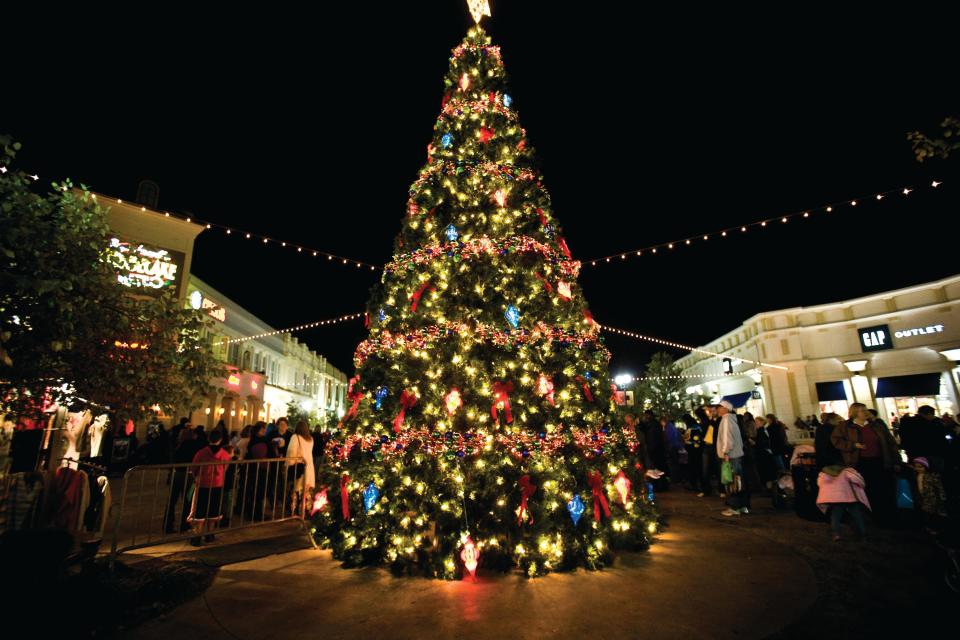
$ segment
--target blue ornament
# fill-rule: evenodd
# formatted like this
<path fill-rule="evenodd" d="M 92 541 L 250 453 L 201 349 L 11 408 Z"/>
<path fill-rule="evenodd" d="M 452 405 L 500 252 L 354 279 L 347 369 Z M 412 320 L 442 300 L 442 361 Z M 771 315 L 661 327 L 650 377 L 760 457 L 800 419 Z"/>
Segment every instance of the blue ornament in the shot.
<path fill-rule="evenodd" d="M 389 393 L 388 388 L 381 386 L 376 389 L 375 394 L 375 406 L 377 410 L 381 409 L 382 401 Z"/>
<path fill-rule="evenodd" d="M 462 450 L 458 450 L 456 454 L 457 457 L 462 458 L 465 456 L 465 452 Z"/>
<path fill-rule="evenodd" d="M 527 449 L 523 449 L 521 452 L 521 454 L 523 458 L 529 457 L 529 452 Z"/>
<path fill-rule="evenodd" d="M 338 455 L 340 451 L 340 447 L 339 446 L 336 446 L 332 447 L 331 452 L 333 456 L 337 456 Z"/>
<path fill-rule="evenodd" d="M 538 434 L 538 438 L 542 440 L 545 440 L 546 438 L 546 434 L 545 432 L 541 432 Z"/>
<path fill-rule="evenodd" d="M 400 451 L 403 449 L 403 445 L 399 443 L 396 443 L 395 448 L 396 451 Z"/>
<path fill-rule="evenodd" d="M 363 493 L 364 506 L 367 513 L 377 504 L 381 493 L 372 480 L 365 489 Z"/>
<path fill-rule="evenodd" d="M 566 505 L 575 527 L 577 525 L 585 509 L 583 502 L 578 494 Z"/>
<path fill-rule="evenodd" d="M 648 502 L 653 503 L 654 501 L 654 488 L 651 482 L 646 483 L 647 493 L 647 498 Z"/>
<path fill-rule="evenodd" d="M 448 148 L 452 145 L 453 137 L 451 133 L 447 133 L 442 136 L 441 141 L 443 147 Z"/>
<path fill-rule="evenodd" d="M 381 443 L 385 443 L 389 441 L 389 436 L 385 435 L 381 435 L 380 438 Z"/>
<path fill-rule="evenodd" d="M 450 242 L 454 242 L 458 239 L 459 235 L 456 228 L 452 223 L 446 229 L 445 233 L 447 238 Z"/>
<path fill-rule="evenodd" d="M 505 313 L 505 316 L 507 320 L 513 328 L 517 328 L 519 323 L 520 317 L 520 312 L 514 305 L 509 305 Z"/>
<path fill-rule="evenodd" d="M 512 99 L 510 95 L 504 94 L 503 97 L 503 102 L 504 106 L 509 108 L 512 103 Z"/>
<path fill-rule="evenodd" d="M 605 427 L 604 427 L 600 429 L 601 433 L 605 434 L 605 435 L 609 433 L 609 428 Z"/>
<path fill-rule="evenodd" d="M 381 323 L 384 322 L 387 317 L 387 316 L 385 312 L 381 307 L 378 314 L 379 320 Z"/>
<path fill-rule="evenodd" d="M 592 374 L 590 371 L 586 371 L 584 375 L 587 380 L 592 380 Z"/>

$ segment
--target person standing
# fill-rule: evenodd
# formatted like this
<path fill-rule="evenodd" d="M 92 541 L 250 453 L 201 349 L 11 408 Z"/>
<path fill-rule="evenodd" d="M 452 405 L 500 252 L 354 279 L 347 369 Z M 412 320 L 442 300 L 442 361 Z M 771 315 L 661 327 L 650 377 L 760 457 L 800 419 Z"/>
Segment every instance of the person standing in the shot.
<path fill-rule="evenodd" d="M 767 414 L 766 419 L 768 432 L 770 440 L 772 453 L 774 457 L 774 465 L 778 473 L 786 469 L 786 459 L 788 451 L 788 443 L 785 425 L 773 414 Z"/>
<path fill-rule="evenodd" d="M 184 466 L 172 469 L 170 484 L 170 489 L 165 517 L 165 531 L 170 534 L 181 533 L 189 528 L 187 521 L 190 509 L 190 495 L 192 476 L 188 474 L 188 468 Z M 173 464 L 191 464 L 199 449 L 194 431 L 190 428 L 181 428 L 178 433 L 178 444 L 173 455 Z M 179 519 L 179 527 L 173 522 L 177 519 L 176 510 L 178 503 L 182 507 Z"/>
<path fill-rule="evenodd" d="M 683 417 L 687 427 L 685 437 L 685 447 L 688 453 L 688 486 L 692 490 L 703 496 L 704 484 L 702 479 L 703 467 L 702 457 L 704 448 L 703 439 L 703 432 L 700 424 L 695 417 L 688 414 Z"/>
<path fill-rule="evenodd" d="M 299 506 L 312 495 L 312 491 L 316 485 L 315 472 L 313 453 L 314 439 L 306 422 L 301 420 L 297 425 L 291 438 L 287 453 L 287 472 L 290 485 L 292 514 L 296 515 L 299 511 Z"/>
<path fill-rule="evenodd" d="M 194 457 L 193 463 L 200 465 L 192 470 L 196 478 L 195 504 L 193 521 L 197 524 L 199 533 L 205 533 L 202 541 L 211 542 L 215 537 L 211 532 L 222 517 L 223 493 L 227 464 L 204 464 L 214 462 L 228 462 L 232 457 L 221 447 L 223 433 L 216 429 L 209 434 L 209 444 L 198 451 Z M 191 544 L 198 547 L 202 539 L 198 536 L 191 539 Z"/>
<path fill-rule="evenodd" d="M 845 465 L 856 469 L 863 478 L 872 511 L 878 524 L 885 525 L 891 524 L 895 505 L 895 483 L 894 470 L 899 460 L 896 441 L 886 428 L 873 421 L 865 405 L 861 403 L 853 403 L 850 408 L 850 420 L 835 426 L 831 438 L 832 443 L 841 454 Z"/>
<path fill-rule="evenodd" d="M 727 488 L 727 502 L 728 508 L 721 513 L 726 516 L 736 516 L 749 513 L 749 490 L 747 484 L 747 479 L 743 477 L 743 464 L 744 450 L 739 424 L 735 416 L 733 404 L 726 400 L 722 400 L 716 410 L 721 420 L 718 430 L 716 449 L 718 458 L 729 466 L 733 476 L 733 481 Z"/>
<path fill-rule="evenodd" d="M 710 496 L 719 476 L 719 465 L 716 447 L 717 430 L 719 426 L 719 419 L 713 406 L 705 406 L 698 409 L 696 414 L 700 423 L 703 434 L 702 471 L 701 475 L 702 481 L 702 491 L 697 497 Z"/>

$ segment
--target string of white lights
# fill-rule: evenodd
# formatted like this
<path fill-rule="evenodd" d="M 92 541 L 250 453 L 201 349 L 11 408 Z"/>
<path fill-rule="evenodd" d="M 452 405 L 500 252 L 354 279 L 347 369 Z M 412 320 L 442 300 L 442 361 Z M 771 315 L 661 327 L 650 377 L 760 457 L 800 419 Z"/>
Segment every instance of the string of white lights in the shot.
<path fill-rule="evenodd" d="M 715 373 L 713 374 L 694 374 L 684 375 L 662 376 L 649 376 L 629 377 L 631 382 L 657 380 L 666 380 L 689 379 L 699 378 L 708 379 L 727 377 L 734 375 L 730 373 Z"/>
<path fill-rule="evenodd" d="M 609 332 L 674 348 L 688 351 L 701 353 L 716 357 L 730 357 L 723 354 L 681 344 L 612 327 L 604 325 L 598 324 L 599 328 Z M 737 359 L 764 367 L 779 369 L 785 371 L 789 369 L 783 366 L 764 363 L 746 358 L 738 357 Z"/>
<path fill-rule="evenodd" d="M 224 339 L 221 343 L 228 344 L 239 343 L 266 337 L 288 333 L 292 333 L 318 327 L 342 322 L 362 318 L 365 314 L 361 312 L 347 315 L 336 318 L 318 321 L 284 329 L 280 329 L 249 336 L 238 338 Z"/>
<path fill-rule="evenodd" d="M 876 202 L 893 195 L 906 196 L 922 187 L 904 187 L 875 193 L 865 197 L 833 203 L 789 214 L 762 219 L 747 224 L 730 227 L 653 245 L 583 261 L 584 264 L 595 266 L 617 260 L 625 260 L 629 257 L 637 257 L 647 254 L 655 255 L 660 250 L 671 250 L 677 247 L 691 245 L 696 242 L 706 242 L 713 238 L 725 238 L 738 233 L 745 233 L 754 228 L 765 228 L 774 223 L 786 224 L 795 219 L 805 220 L 813 218 L 816 213 L 830 214 L 842 207 L 857 207 L 866 202 Z M 932 180 L 930 184 L 923 186 L 935 190 L 944 183 L 939 180 Z"/>

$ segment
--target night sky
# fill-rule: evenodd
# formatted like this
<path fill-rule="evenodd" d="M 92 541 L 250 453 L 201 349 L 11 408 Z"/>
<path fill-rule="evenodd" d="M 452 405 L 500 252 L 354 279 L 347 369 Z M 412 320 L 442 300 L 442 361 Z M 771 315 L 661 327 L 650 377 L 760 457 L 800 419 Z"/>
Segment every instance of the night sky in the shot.
<path fill-rule="evenodd" d="M 657 14 L 634 3 L 499 0 L 485 26 L 503 52 L 516 109 L 540 160 L 546 184 L 574 257 L 585 260 L 893 189 L 947 180 L 942 187 L 813 218 L 721 241 L 582 270 L 581 281 L 596 319 L 603 323 L 700 346 L 762 310 L 831 302 L 958 274 L 958 159 L 917 164 L 905 135 L 914 128 L 935 134 L 944 115 L 959 115 L 955 34 L 940 13 L 885 13 L 876 5 L 851 18 L 801 4 L 769 6 L 740 13 L 726 5 L 703 13 L 691 6 Z M 139 179 L 151 178 L 161 185 L 160 208 L 381 265 L 387 261 L 440 106 L 449 51 L 460 42 L 471 21 L 464 1 L 446 0 L 379 7 L 379 3 L 321 4 L 307 15 L 233 6 L 230 16 L 124 15 L 126 27 L 110 29 L 93 17 L 21 22 L 22 43 L 6 47 L 9 92 L 0 105 L 0 129 L 24 144 L 19 165 L 49 181 L 68 176 L 102 193 L 133 199 Z M 378 275 L 206 230 L 195 243 L 194 273 L 277 328 L 361 311 Z M 350 375 L 353 346 L 365 336 L 361 322 L 302 333 L 300 337 Z M 609 335 L 614 371 L 638 372 L 655 347 Z"/>

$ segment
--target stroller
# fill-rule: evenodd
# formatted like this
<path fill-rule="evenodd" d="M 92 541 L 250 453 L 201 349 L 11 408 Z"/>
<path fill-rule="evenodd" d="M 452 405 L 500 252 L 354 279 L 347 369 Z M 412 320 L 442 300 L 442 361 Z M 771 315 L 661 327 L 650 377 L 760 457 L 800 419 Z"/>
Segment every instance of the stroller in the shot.
<path fill-rule="evenodd" d="M 819 490 L 817 479 L 819 474 L 816 462 L 816 456 L 814 447 L 809 445 L 800 445 L 795 448 L 791 458 L 790 471 L 782 473 L 789 476 L 784 479 L 783 475 L 777 485 L 781 486 L 792 484 L 794 510 L 799 517 L 809 520 L 818 521 L 825 521 L 826 517 L 816 504 Z"/>

